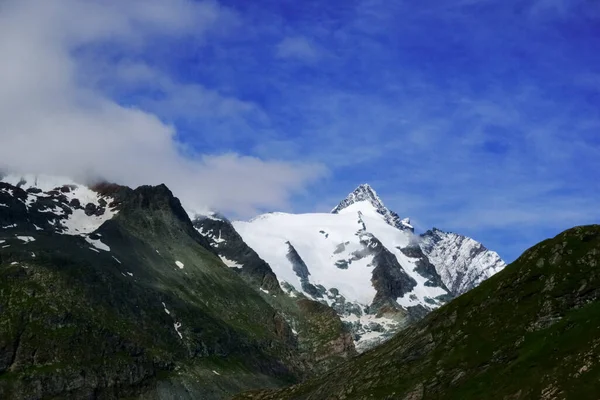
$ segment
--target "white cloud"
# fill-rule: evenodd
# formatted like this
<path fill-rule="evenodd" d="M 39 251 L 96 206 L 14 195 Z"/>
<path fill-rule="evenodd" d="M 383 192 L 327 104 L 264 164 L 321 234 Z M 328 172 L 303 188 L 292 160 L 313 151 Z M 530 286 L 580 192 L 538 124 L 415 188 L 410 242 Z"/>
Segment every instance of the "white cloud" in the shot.
<path fill-rule="evenodd" d="M 305 37 L 301 36 L 293 36 L 284 38 L 277 46 L 276 51 L 277 57 L 284 59 L 295 59 L 312 62 L 319 58 L 319 51 L 315 44 Z"/>
<path fill-rule="evenodd" d="M 177 141 L 175 127 L 166 124 L 153 114 L 134 107 L 125 107 L 105 95 L 85 79 L 92 79 L 98 71 L 88 70 L 89 65 L 73 55 L 86 46 L 103 43 L 133 49 L 150 45 L 157 36 L 201 35 L 217 25 L 217 29 L 223 29 L 223 21 L 232 21 L 236 15 L 214 2 L 199 2 L 188 0 L 132 0 L 125 2 L 113 0 L 91 1 L 63 0 L 10 0 L 0 4 L 0 168 L 13 171 L 67 175 L 79 180 L 99 177 L 132 186 L 165 182 L 190 208 L 211 207 L 240 214 L 249 214 L 262 207 L 285 207 L 289 195 L 323 173 L 320 166 L 268 161 L 233 154 L 188 156 L 192 152 Z M 156 86 L 170 93 L 171 99 L 183 94 L 179 107 L 193 107 L 207 114 L 216 113 L 225 118 L 248 112 L 261 112 L 255 105 L 205 89 L 198 85 L 183 85 L 141 63 L 128 77 L 146 82 L 156 77 Z M 116 73 L 119 69 L 111 65 L 107 73 Z M 178 106 L 172 103 L 163 105 L 173 107 L 174 113 Z"/>

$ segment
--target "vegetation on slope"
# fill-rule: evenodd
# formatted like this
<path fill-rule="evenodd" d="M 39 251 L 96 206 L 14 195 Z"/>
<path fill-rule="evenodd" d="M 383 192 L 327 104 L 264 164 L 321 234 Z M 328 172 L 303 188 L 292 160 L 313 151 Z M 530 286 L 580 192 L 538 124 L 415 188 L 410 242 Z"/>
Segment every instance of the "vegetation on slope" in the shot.
<path fill-rule="evenodd" d="M 10 220 L 15 226 L 0 231 L 0 240 L 4 241 L 0 249 L 0 398 L 20 399 L 61 398 L 188 398 L 219 399 L 245 389 L 256 387 L 277 387 L 294 382 L 307 370 L 297 355 L 297 345 L 289 327 L 278 313 L 206 247 L 204 239 L 196 232 L 179 203 L 165 186 L 132 189 L 106 185 L 101 189 L 114 198 L 120 212 L 89 237 L 109 246 L 110 251 L 96 248 L 83 237 L 56 234 L 49 224 L 35 223 L 47 228 L 39 230 L 31 223 L 32 211 L 21 200 L 0 208 L 0 220 Z M 17 235 L 35 238 L 29 242 L 19 239 Z M 61 204 L 58 193 L 51 202 Z M 19 188 L 11 188 L 12 193 L 22 194 Z"/>
<path fill-rule="evenodd" d="M 313 380 L 278 391 L 257 391 L 239 395 L 238 399 L 411 399 L 598 399 L 600 390 L 600 225 L 573 228 L 530 249 L 503 271 L 469 292 L 430 314 L 422 321 L 400 333 L 390 341 Z"/>

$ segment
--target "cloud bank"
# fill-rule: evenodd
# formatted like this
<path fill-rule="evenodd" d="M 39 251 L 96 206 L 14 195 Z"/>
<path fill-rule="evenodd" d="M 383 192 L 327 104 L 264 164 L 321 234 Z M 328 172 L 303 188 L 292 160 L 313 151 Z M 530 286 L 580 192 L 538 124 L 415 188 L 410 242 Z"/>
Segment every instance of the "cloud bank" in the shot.
<path fill-rule="evenodd" d="M 239 215 L 251 215 L 261 208 L 286 208 L 290 196 L 324 174 L 324 168 L 316 163 L 294 163 L 230 153 L 205 153 L 190 148 L 179 140 L 176 127 L 148 110 L 165 108 L 164 115 L 181 113 L 185 107 L 195 108 L 184 112 L 243 119 L 244 115 L 261 112 L 259 107 L 196 84 L 188 85 L 179 83 L 141 61 L 127 67 L 122 60 L 148 51 L 159 42 L 184 37 L 199 45 L 210 35 L 217 35 L 236 23 L 236 13 L 210 1 L 198 2 L 187 0 L 80 1 L 76 0 L 9 0 L 0 4 L 0 166 L 4 171 L 64 175 L 80 181 L 100 178 L 131 186 L 165 183 L 192 209 L 214 208 Z M 114 99 L 102 88 L 122 83 L 140 83 L 150 93 L 144 97 L 148 106 L 143 109 Z M 208 130 L 198 133 L 208 142 L 220 133 Z M 168 102 L 151 96 L 154 90 L 166 91 Z"/>

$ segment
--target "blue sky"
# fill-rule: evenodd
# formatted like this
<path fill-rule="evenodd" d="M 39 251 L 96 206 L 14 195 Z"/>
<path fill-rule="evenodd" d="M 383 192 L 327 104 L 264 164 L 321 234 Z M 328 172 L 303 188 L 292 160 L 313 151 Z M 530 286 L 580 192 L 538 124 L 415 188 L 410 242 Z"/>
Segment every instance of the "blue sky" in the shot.
<path fill-rule="evenodd" d="M 201 162 L 198 183 L 204 193 L 220 191 L 226 195 L 206 198 L 211 208 L 222 208 L 233 217 L 247 217 L 258 212 L 280 210 L 299 212 L 328 211 L 359 183 L 370 182 L 390 209 L 410 218 L 421 232 L 434 226 L 472 236 L 510 261 L 535 243 L 574 225 L 600 222 L 600 112 L 600 4 L 590 0 L 517 0 L 409 1 L 356 0 L 344 1 L 173 1 L 154 0 L 123 6 L 117 1 L 98 2 L 108 18 L 89 20 L 101 25 L 115 15 L 124 16 L 122 26 L 110 20 L 110 30 L 73 26 L 59 40 L 73 71 L 65 79 L 78 95 L 84 90 L 127 111 L 136 110 L 157 120 L 151 123 L 169 130 L 142 161 L 130 165 L 126 170 L 141 169 L 130 181 L 145 179 L 144 170 L 177 188 L 173 175 L 196 168 Z M 102 14 L 89 8 L 73 12 L 72 0 L 61 0 L 69 20 Z M 161 145 L 174 154 L 167 161 L 180 166 L 161 176 Z M 108 177 L 121 177 L 120 170 L 100 172 Z M 218 171 L 219 182 L 207 178 L 211 171 Z M 18 11 L 31 20 L 31 8 Z M 136 130 L 123 123 L 123 132 Z M 267 199 L 253 193 L 263 190 Z"/>

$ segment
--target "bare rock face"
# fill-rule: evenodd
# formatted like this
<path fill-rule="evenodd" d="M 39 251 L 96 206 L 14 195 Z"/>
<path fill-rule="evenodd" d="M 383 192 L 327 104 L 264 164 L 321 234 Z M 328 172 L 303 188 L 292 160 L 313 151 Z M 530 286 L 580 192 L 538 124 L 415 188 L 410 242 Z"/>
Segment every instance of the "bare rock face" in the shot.
<path fill-rule="evenodd" d="M 497 253 L 489 250 L 481 244 L 470 238 L 458 234 L 445 232 L 435 228 L 421 235 L 420 247 L 429 260 L 435 267 L 441 277 L 442 281 L 455 297 L 472 289 L 488 278 L 502 270 L 506 265 Z"/>

